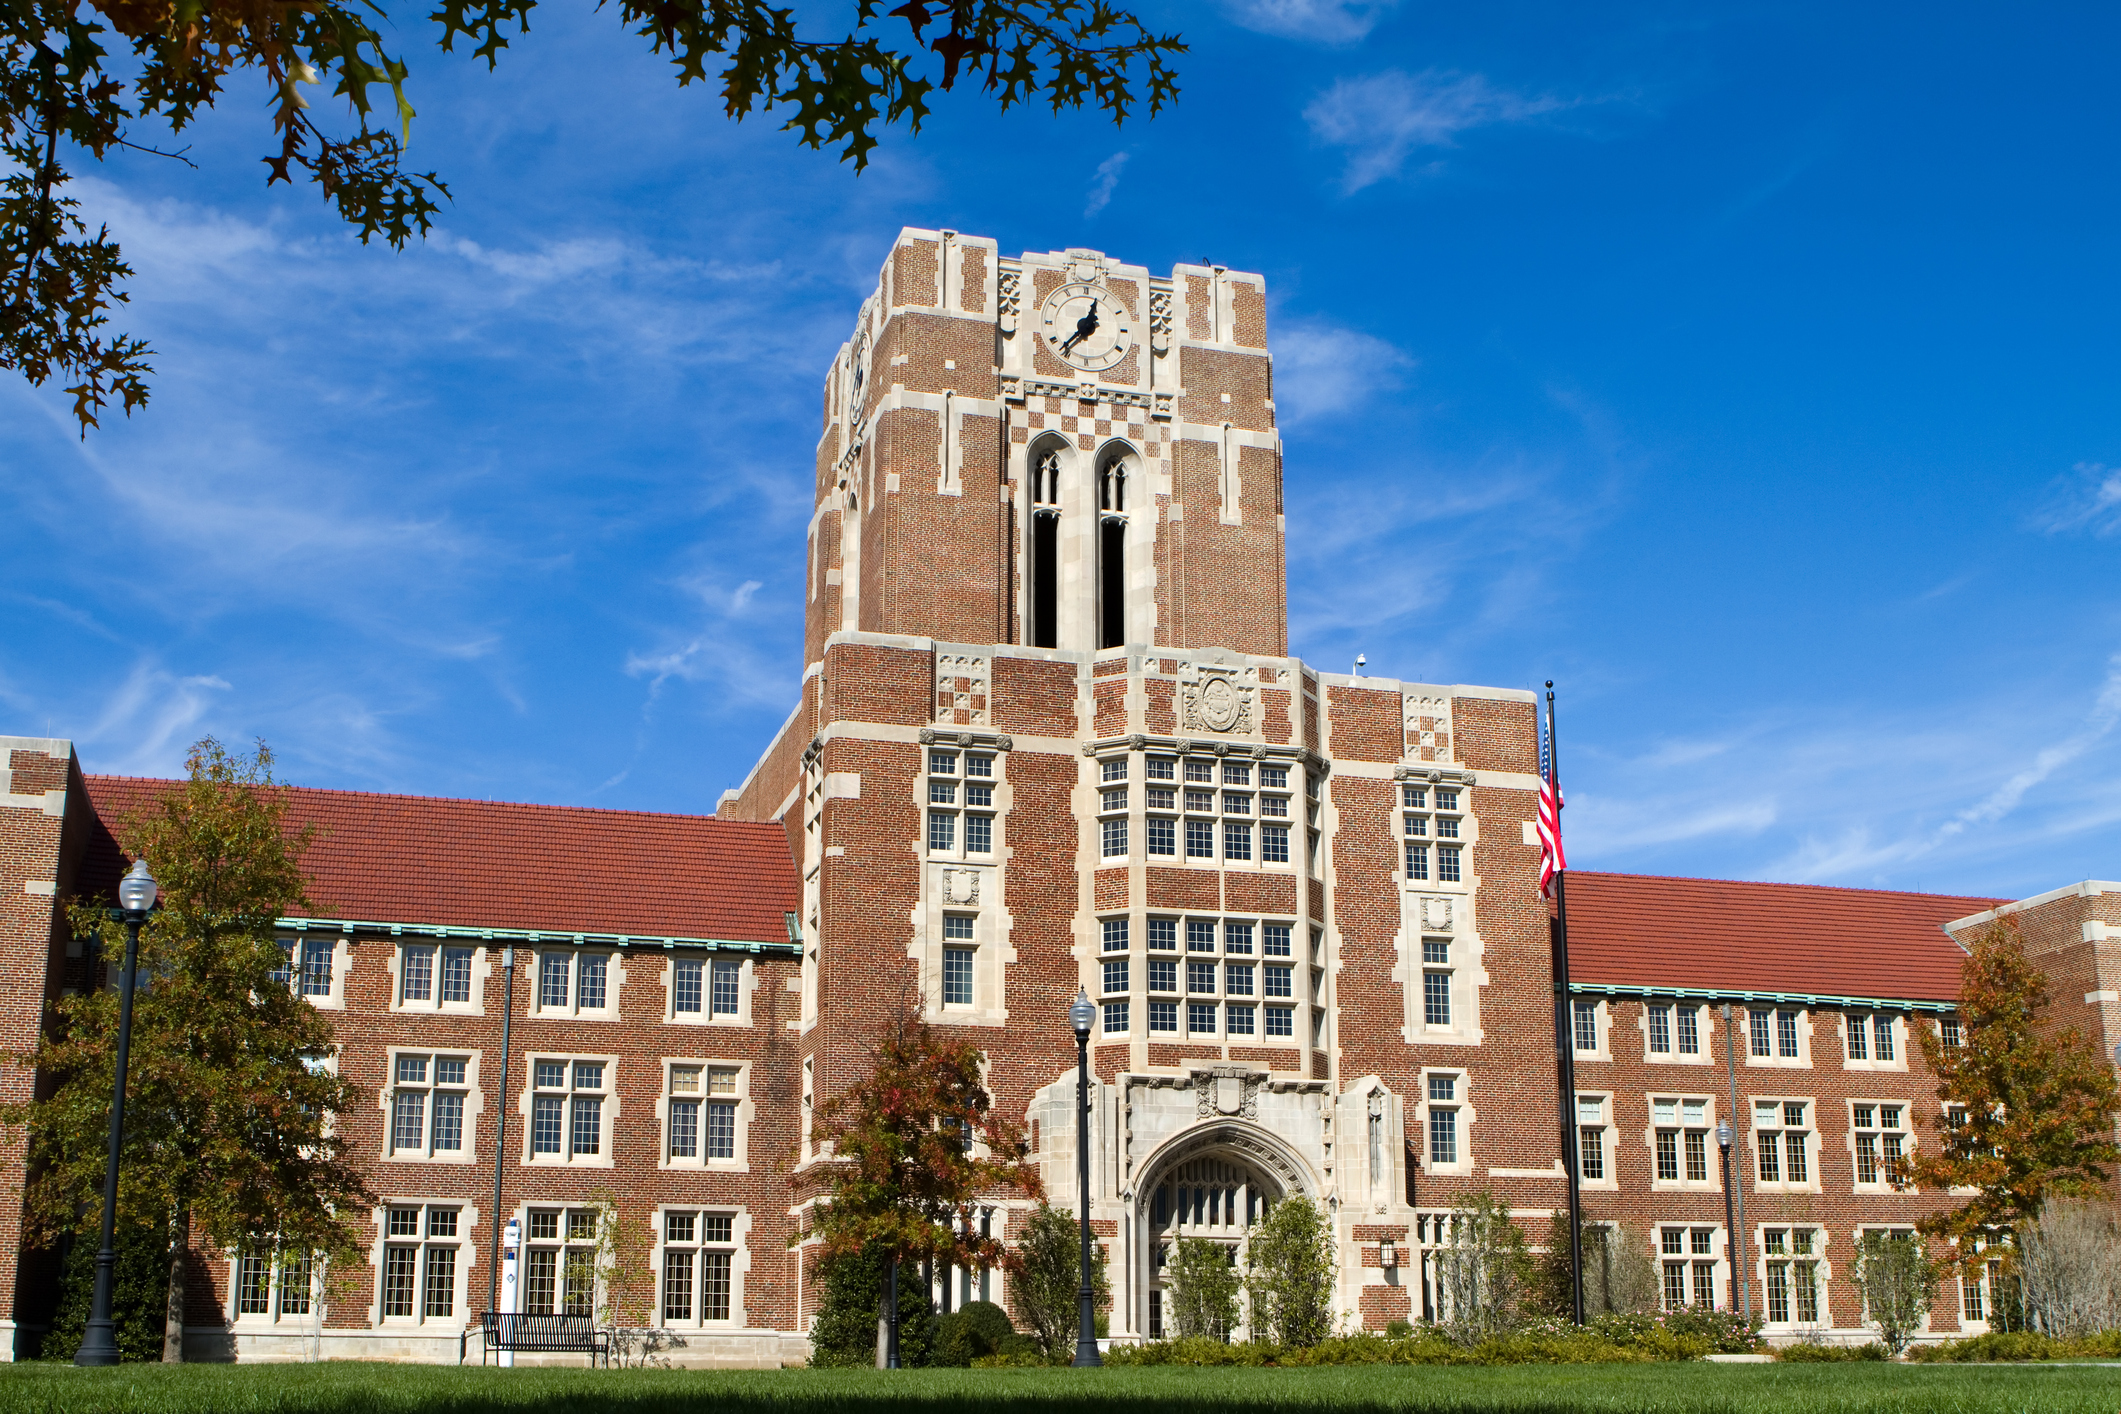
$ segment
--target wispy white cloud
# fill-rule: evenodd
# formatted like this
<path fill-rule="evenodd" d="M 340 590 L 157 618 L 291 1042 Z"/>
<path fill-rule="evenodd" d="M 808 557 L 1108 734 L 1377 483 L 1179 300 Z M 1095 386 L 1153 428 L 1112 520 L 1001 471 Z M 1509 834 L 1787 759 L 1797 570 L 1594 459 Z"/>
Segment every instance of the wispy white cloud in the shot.
<path fill-rule="evenodd" d="M 1565 106 L 1560 98 L 1521 95 L 1495 87 L 1482 75 L 1433 70 L 1411 75 L 1396 69 L 1373 75 L 1339 79 L 1306 108 L 1305 117 L 1318 141 L 1349 150 L 1341 186 L 1348 194 L 1399 174 L 1417 150 L 1451 148 L 1460 134 L 1478 127 L 1523 121 Z"/>
<path fill-rule="evenodd" d="M 140 662 L 103 703 L 99 715 L 81 738 L 83 747 L 94 752 L 95 769 L 114 774 L 168 776 L 180 773 L 186 748 L 203 732 L 202 720 L 233 688 L 227 680 L 210 674 L 179 676 L 151 662 Z"/>
<path fill-rule="evenodd" d="M 1088 192 L 1084 213 L 1085 219 L 1095 217 L 1109 205 L 1129 157 L 1129 152 L 1119 151 L 1099 164 Z"/>
<path fill-rule="evenodd" d="M 1398 0 L 1225 0 L 1224 10 L 1236 24 L 1256 32 L 1318 44 L 1337 46 L 1360 42 L 1398 4 Z"/>
<path fill-rule="evenodd" d="M 2055 483 L 2042 507 L 2030 518 L 2033 528 L 2052 534 L 2086 529 L 2103 538 L 2121 530 L 2121 469 L 2087 461 L 2076 465 L 2071 476 Z"/>
<path fill-rule="evenodd" d="M 1280 421 L 1290 426 L 1308 419 L 1348 412 L 1379 392 L 1398 386 L 1416 362 L 1392 343 L 1322 318 L 1280 320 L 1274 333 L 1276 406 Z"/>

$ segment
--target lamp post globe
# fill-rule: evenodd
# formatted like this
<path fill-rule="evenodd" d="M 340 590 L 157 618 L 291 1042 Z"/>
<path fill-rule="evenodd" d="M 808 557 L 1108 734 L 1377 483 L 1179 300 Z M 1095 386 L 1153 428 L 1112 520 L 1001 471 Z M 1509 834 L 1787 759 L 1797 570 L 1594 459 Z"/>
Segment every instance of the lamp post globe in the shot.
<path fill-rule="evenodd" d="M 1095 1332 L 1094 1295 L 1091 1274 L 1090 1184 L 1089 1179 L 1089 1103 L 1087 1057 L 1087 1044 L 1097 1011 L 1081 988 L 1069 1009 L 1069 1019 L 1078 1043 L 1077 1141 L 1079 1189 L 1080 1269 L 1078 1340 L 1073 1365 L 1078 1367 L 1102 1365 Z"/>
<path fill-rule="evenodd" d="M 121 907 L 110 911 L 109 917 L 127 928 L 127 946 L 119 978 L 120 1000 L 114 1086 L 108 1133 L 99 1249 L 97 1253 L 91 1311 L 74 1362 L 80 1366 L 109 1366 L 120 1362 L 111 1314 L 115 1258 L 114 1228 L 136 964 L 140 926 L 147 921 L 159 890 L 145 859 L 137 859 L 118 889 Z"/>

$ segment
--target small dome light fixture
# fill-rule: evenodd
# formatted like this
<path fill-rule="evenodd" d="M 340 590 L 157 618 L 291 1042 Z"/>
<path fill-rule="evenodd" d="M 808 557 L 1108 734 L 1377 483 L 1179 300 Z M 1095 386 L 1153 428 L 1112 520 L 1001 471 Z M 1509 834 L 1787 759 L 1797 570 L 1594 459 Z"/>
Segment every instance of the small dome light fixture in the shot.
<path fill-rule="evenodd" d="M 143 858 L 135 861 L 130 872 L 121 882 L 118 889 L 121 906 L 129 912 L 144 913 L 153 908 L 158 892 L 157 882 L 151 875 L 147 861 Z"/>

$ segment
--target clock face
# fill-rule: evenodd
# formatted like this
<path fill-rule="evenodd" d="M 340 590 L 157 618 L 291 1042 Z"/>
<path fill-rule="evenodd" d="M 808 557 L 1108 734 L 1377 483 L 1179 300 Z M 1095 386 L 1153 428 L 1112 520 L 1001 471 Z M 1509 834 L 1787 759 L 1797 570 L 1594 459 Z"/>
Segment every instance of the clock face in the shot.
<path fill-rule="evenodd" d="M 1118 364 L 1131 349 L 1131 321 L 1124 307 L 1103 287 L 1087 282 L 1072 282 L 1054 291 L 1044 304 L 1042 335 L 1049 349 L 1074 367 L 1089 371 L 1104 371 Z"/>

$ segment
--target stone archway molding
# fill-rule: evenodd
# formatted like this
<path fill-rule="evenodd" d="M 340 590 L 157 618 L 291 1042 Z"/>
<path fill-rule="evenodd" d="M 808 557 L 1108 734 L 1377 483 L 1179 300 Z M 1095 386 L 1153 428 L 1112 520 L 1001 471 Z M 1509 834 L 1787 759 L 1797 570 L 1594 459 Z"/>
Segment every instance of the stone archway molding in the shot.
<path fill-rule="evenodd" d="M 1255 1165 L 1282 1184 L 1285 1193 L 1301 1193 L 1318 1202 L 1324 1186 L 1300 1155 L 1277 1134 L 1255 1123 L 1241 1119 L 1220 1119 L 1188 1129 L 1172 1137 L 1149 1155 L 1138 1170 L 1142 1177 L 1134 1185 L 1131 1207 L 1136 1215 L 1144 1214 L 1154 1192 L 1167 1173 L 1191 1160 L 1227 1154 Z"/>

